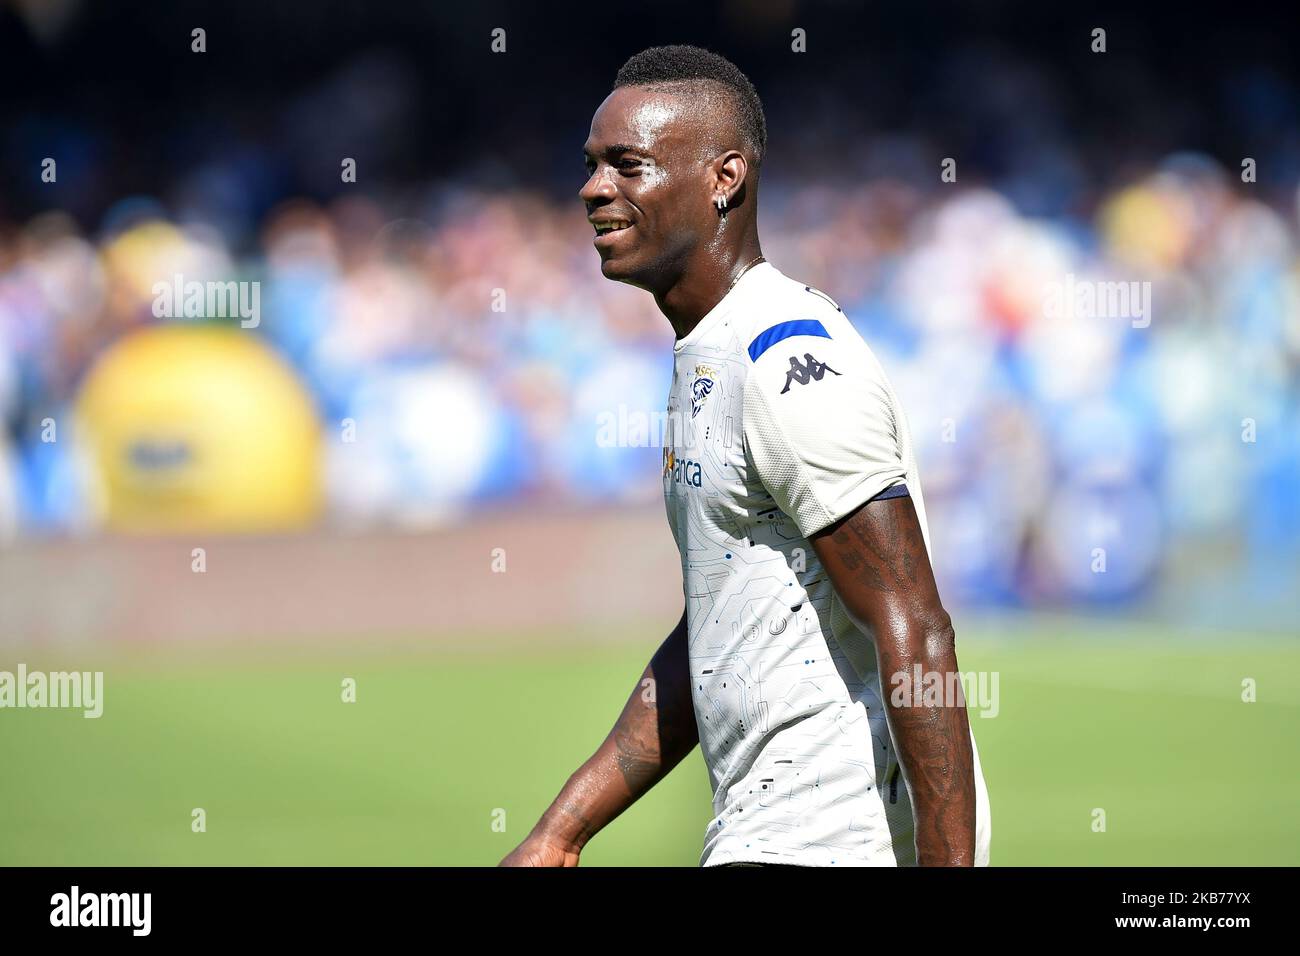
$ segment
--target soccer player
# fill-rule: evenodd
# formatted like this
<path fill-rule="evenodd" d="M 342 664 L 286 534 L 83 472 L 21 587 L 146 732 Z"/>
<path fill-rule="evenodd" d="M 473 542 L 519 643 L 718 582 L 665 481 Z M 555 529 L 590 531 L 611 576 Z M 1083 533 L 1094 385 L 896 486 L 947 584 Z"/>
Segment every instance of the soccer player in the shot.
<path fill-rule="evenodd" d="M 662 476 L 668 520 L 681 555 L 685 613 L 650 661 L 612 730 L 503 865 L 574 866 L 586 842 L 700 745 L 715 792 L 700 865 L 987 865 L 989 849 L 989 803 L 959 684 L 953 629 L 932 578 L 924 505 L 907 422 L 880 364 L 838 306 L 828 296 L 782 274 L 761 254 L 756 215 L 767 132 L 760 100 L 748 78 L 726 58 L 692 46 L 650 48 L 627 61 L 593 119 L 584 151 L 589 178 L 581 190 L 605 277 L 650 291 L 676 333 Z"/>

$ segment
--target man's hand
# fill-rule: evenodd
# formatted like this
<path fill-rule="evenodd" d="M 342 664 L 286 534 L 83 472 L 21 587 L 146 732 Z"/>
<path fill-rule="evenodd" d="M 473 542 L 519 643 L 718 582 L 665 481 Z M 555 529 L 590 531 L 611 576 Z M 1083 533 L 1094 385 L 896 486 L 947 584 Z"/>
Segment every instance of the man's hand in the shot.
<path fill-rule="evenodd" d="M 525 840 L 499 863 L 499 867 L 577 867 L 579 863 L 580 849 L 573 846 L 554 841 L 543 835 L 530 834 Z"/>
<path fill-rule="evenodd" d="M 974 864 L 976 807 L 973 754 L 965 702 L 959 691 L 956 700 L 924 704 L 917 688 L 909 707 L 896 704 L 889 688 L 896 675 L 909 681 L 916 665 L 926 674 L 942 674 L 942 686 L 949 686 L 949 675 L 958 673 L 952 624 L 940 602 L 922 532 L 910 496 L 869 501 L 850 516 L 813 535 L 811 542 L 852 620 L 874 638 L 887 720 L 912 802 L 916 828 L 917 861 L 920 865 L 967 866 Z"/>

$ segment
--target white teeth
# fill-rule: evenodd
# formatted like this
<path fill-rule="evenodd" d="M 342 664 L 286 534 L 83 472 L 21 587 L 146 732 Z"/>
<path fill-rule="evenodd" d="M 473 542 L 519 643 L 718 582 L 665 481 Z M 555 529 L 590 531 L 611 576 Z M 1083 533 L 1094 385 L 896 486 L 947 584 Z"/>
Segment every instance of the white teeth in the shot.
<path fill-rule="evenodd" d="M 615 220 L 596 225 L 596 231 L 598 235 L 603 235 L 609 232 L 626 228 L 630 226 L 629 221 L 619 220 Z"/>

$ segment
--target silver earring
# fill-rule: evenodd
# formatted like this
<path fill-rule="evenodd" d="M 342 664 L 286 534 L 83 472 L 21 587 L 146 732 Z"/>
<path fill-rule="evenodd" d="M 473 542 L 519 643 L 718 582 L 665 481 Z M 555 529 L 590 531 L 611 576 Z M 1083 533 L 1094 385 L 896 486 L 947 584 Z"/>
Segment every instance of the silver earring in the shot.
<path fill-rule="evenodd" d="M 715 198 L 715 203 L 719 211 L 724 211 L 727 207 L 727 198 L 725 194 L 718 194 Z"/>

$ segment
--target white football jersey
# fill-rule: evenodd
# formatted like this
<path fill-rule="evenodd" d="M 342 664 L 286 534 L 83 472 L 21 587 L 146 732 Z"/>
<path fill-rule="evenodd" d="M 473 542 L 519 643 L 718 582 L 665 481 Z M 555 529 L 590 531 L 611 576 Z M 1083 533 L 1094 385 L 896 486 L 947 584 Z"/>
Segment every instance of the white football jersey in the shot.
<path fill-rule="evenodd" d="M 891 387 L 870 349 L 833 300 L 760 262 L 675 347 L 675 370 L 667 407 L 662 479 L 668 518 L 681 556 L 694 706 L 701 745 L 714 790 L 714 817 L 707 829 L 701 865 L 756 862 L 814 865 L 907 865 L 916 863 L 911 805 L 887 725 L 873 639 L 852 624 L 807 538 L 876 496 L 910 493 L 929 548 L 922 495 L 908 428 Z M 988 799 L 977 755 L 977 864 L 988 864 Z"/>

